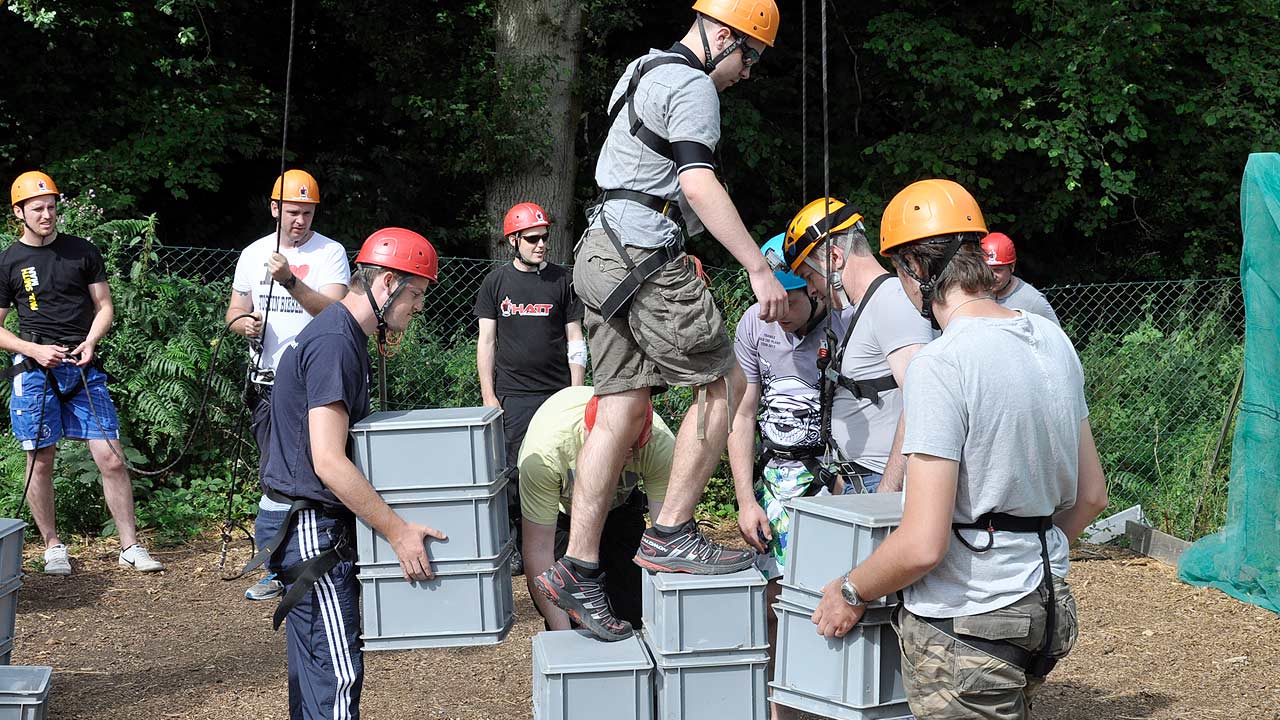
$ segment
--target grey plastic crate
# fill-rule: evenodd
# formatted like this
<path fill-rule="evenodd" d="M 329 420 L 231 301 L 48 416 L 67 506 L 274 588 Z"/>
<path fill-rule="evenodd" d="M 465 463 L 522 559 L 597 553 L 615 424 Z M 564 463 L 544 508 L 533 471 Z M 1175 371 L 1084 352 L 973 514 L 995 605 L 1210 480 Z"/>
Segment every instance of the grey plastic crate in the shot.
<path fill-rule="evenodd" d="M 890 624 L 861 622 L 842 638 L 826 638 L 818 634 L 811 620 L 812 611 L 780 601 L 773 606 L 778 618 L 776 661 L 772 685 L 793 692 L 832 702 L 852 709 L 863 709 L 903 703 L 906 698 L 901 669 L 901 654 L 896 634 Z"/>
<path fill-rule="evenodd" d="M 869 708 L 853 708 L 789 689 L 779 687 L 774 683 L 770 683 L 770 701 L 823 718 L 830 718 L 834 720 L 915 720 L 907 703 L 903 702 Z"/>
<path fill-rule="evenodd" d="M 46 717 L 48 696 L 53 668 L 44 666 L 0 666 L 0 720 L 42 720 Z"/>
<path fill-rule="evenodd" d="M 643 636 L 651 651 L 655 666 L 654 684 L 656 717 L 665 720 L 718 720 L 725 717 L 740 720 L 767 720 L 769 716 L 766 700 L 769 656 L 766 650 L 738 650 L 713 652 L 664 654 L 656 650 L 646 629 Z"/>
<path fill-rule="evenodd" d="M 510 545 L 492 564 L 475 570 L 480 563 L 469 561 L 434 564 L 435 577 L 431 580 L 411 583 L 404 579 L 399 568 L 361 568 L 358 578 L 361 584 L 364 650 L 391 650 L 497 644 L 504 639 L 515 621 L 510 557 L 515 545 Z"/>
<path fill-rule="evenodd" d="M 428 556 L 434 561 L 478 560 L 494 562 L 511 538 L 508 503 L 507 478 L 503 478 L 493 484 L 462 489 L 420 489 L 387 499 L 388 504 L 404 521 L 425 525 L 444 532 L 448 539 L 444 541 L 428 540 Z M 398 559 L 389 541 L 358 517 L 356 529 L 358 563 L 361 567 L 398 566 Z"/>
<path fill-rule="evenodd" d="M 653 665 L 648 652 L 638 636 L 615 642 L 602 642 L 583 630 L 540 632 L 532 642 L 533 690 L 533 716 L 535 720 L 594 720 L 606 716 L 611 720 L 653 720 Z"/>
<path fill-rule="evenodd" d="M 10 640 L 0 642 L 0 666 L 6 666 L 10 665 L 12 652 L 14 647 L 14 639 L 8 639 Z"/>
<path fill-rule="evenodd" d="M 22 584 L 22 577 L 15 577 L 0 585 L 0 641 L 12 641 L 15 635 L 18 592 Z"/>
<path fill-rule="evenodd" d="M 758 570 L 750 568 L 736 573 L 721 575 L 695 575 L 683 573 L 657 573 L 646 571 L 642 573 L 642 618 L 654 649 L 666 653 L 676 653 L 768 648 L 765 591 L 766 581 Z"/>
<path fill-rule="evenodd" d="M 819 601 L 826 584 L 868 558 L 872 552 L 900 522 L 902 495 L 898 493 L 868 494 L 795 498 L 787 504 L 791 513 L 786 564 L 781 582 L 784 591 L 794 603 L 809 604 L 796 596 L 808 596 L 811 602 Z M 881 606 L 893 600 L 893 596 L 870 603 L 871 608 Z"/>
<path fill-rule="evenodd" d="M 491 484 L 503 469 L 505 458 L 502 412 L 499 408 L 478 407 L 378 412 L 355 424 L 350 431 L 353 441 L 353 462 L 384 498 L 394 497 L 396 492 L 443 487 L 462 487 Z"/>
<path fill-rule="evenodd" d="M 22 576 L 22 554 L 25 528 L 27 525 L 24 521 L 15 519 L 0 519 L 0 584 Z"/>

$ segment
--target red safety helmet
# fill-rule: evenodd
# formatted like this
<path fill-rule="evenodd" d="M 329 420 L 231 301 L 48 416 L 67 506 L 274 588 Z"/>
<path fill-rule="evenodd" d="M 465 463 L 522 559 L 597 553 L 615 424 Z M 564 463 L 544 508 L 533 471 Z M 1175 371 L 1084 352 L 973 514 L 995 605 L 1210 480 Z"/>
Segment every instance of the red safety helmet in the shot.
<path fill-rule="evenodd" d="M 537 204 L 530 202 L 522 202 L 511 207 L 506 213 L 503 223 L 503 235 L 508 236 L 535 227 L 549 227 L 550 223 L 544 210 Z"/>
<path fill-rule="evenodd" d="M 1016 263 L 1016 250 L 1011 238 L 1002 233 L 994 232 L 987 235 L 982 239 L 981 243 L 986 259 L 986 263 L 990 266 L 1001 266 Z"/>
<path fill-rule="evenodd" d="M 439 261 L 437 253 L 432 244 L 423 236 L 406 228 L 391 227 L 376 231 L 365 240 L 355 261 L 356 265 L 373 265 L 422 277 L 437 281 Z"/>
<path fill-rule="evenodd" d="M 652 438 L 653 420 L 653 409 L 651 399 L 647 404 L 645 418 L 636 445 L 639 449 L 645 447 Z M 594 427 L 597 418 L 599 396 L 593 395 L 586 405 L 584 419 L 586 429 L 589 433 Z"/>

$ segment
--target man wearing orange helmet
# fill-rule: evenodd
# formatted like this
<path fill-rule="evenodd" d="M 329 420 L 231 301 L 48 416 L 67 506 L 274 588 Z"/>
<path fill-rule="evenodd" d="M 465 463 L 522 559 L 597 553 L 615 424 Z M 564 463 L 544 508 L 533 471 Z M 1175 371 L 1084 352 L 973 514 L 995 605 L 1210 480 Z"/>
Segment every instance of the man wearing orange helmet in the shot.
<path fill-rule="evenodd" d="M 862 217 L 852 206 L 834 198 L 819 198 L 804 206 L 789 223 L 782 259 L 791 270 L 806 280 L 810 290 L 840 310 L 853 308 L 849 323 L 840 338 L 828 337 L 832 358 L 824 373 L 828 385 L 824 390 L 824 424 L 845 492 L 901 491 L 905 460 L 900 451 L 903 430 L 901 393 L 910 359 L 935 336 L 929 324 L 914 311 L 899 281 L 887 272 L 872 253 L 863 230 Z"/>
<path fill-rule="evenodd" d="M 58 188 L 44 172 L 33 171 L 20 174 L 11 187 L 11 207 L 24 229 L 16 242 L 0 253 L 0 348 L 13 354 L 12 363 L 5 375 L 12 380 L 10 411 L 12 432 L 28 454 L 25 494 L 44 543 L 44 573 L 68 576 L 72 571 L 68 553 L 57 532 L 52 475 L 57 443 L 63 437 L 84 440 L 101 474 L 104 496 L 122 542 L 118 564 L 148 573 L 165 569 L 138 543 L 131 481 L 120 446 L 118 418 L 96 348 L 111 326 L 114 313 L 104 260 L 96 246 L 84 239 L 60 233 L 57 226 Z M 20 330 L 17 336 L 2 325 L 12 306 L 17 308 Z"/>
<path fill-rule="evenodd" d="M 533 578 L 552 567 L 567 549 L 576 462 L 583 443 L 597 425 L 599 400 L 590 386 L 564 388 L 550 397 L 536 412 L 519 452 L 519 470 L 521 478 L 522 546 L 530 593 L 549 630 L 570 630 L 570 617 L 534 588 Z M 629 450 L 602 530 L 600 567 L 608 582 L 602 589 L 603 595 L 585 600 L 590 607 L 606 598 L 618 617 L 638 626 L 641 614 L 641 569 L 631 561 L 646 527 L 645 510 L 658 517 L 668 484 L 675 440 L 673 434 L 652 408 L 637 441 Z"/>
<path fill-rule="evenodd" d="M 287 616 L 287 634 L 290 717 L 311 720 L 358 717 L 363 671 L 354 544 L 354 520 L 357 515 L 390 541 L 407 580 L 431 579 L 426 539 L 446 540 L 441 531 L 404 521 L 386 504 L 346 454 L 349 428 L 370 412 L 370 367 L 368 336 L 404 331 L 421 308 L 427 288 L 437 281 L 438 256 L 425 237 L 400 227 L 375 231 L 361 247 L 349 294 L 320 311 L 283 353 L 275 372 L 268 459 L 261 475 L 265 494 L 273 505 L 260 505 L 255 530 L 264 550 L 247 565 L 246 571 L 264 562 L 285 583 L 285 594 L 273 617 L 276 629 Z"/>
<path fill-rule="evenodd" d="M 1087 418 L 1082 369 L 1072 344 L 1057 325 L 1041 317 L 1001 307 L 991 296 L 993 279 L 978 241 L 987 231 L 978 205 L 964 188 L 949 180 L 924 180 L 907 187 L 888 204 L 881 223 L 881 253 L 891 258 L 912 305 L 943 328 L 942 336 L 917 353 L 907 373 L 905 454 L 909 455 L 903 521 L 866 561 L 829 583 L 812 620 L 826 637 L 842 637 L 862 618 L 867 602 L 904 589 L 904 603 L 893 619 L 901 646 L 904 683 L 912 712 L 919 718 L 1021 720 L 1029 717 L 1029 699 L 1058 660 L 1071 650 L 1077 635 L 1076 607 L 1067 582 L 1068 546 L 1107 504 L 1106 484 Z"/>
<path fill-rule="evenodd" d="M 594 380 L 603 419 L 585 443 L 579 465 L 567 556 L 535 582 L 561 608 L 584 616 L 584 625 L 603 640 L 629 638 L 633 629 L 603 605 L 588 609 L 580 599 L 599 591 L 599 541 L 606 512 L 626 451 L 638 436 L 651 392 L 673 385 L 694 387 L 696 401 L 681 425 L 668 495 L 661 514 L 645 534 L 635 562 L 652 570 L 721 574 L 751 567 L 754 553 L 707 541 L 693 522 L 693 511 L 724 449 L 734 405 L 744 386 L 724 323 L 711 295 L 684 253 L 685 236 L 708 230 L 746 269 L 764 321 L 773 321 L 785 311 L 786 296 L 716 176 L 714 150 L 720 139 L 719 92 L 746 78 L 776 35 L 780 16 L 773 0 L 697 0 L 692 7 L 698 15 L 685 36 L 667 51 L 652 50 L 629 65 L 612 92 L 607 135 L 595 171 L 602 196 L 575 254 L 574 285 L 586 308 L 585 320 L 591 344 Z"/>
<path fill-rule="evenodd" d="M 573 290 L 571 277 L 564 267 L 545 261 L 552 223 L 540 206 L 531 202 L 521 202 L 510 208 L 503 220 L 503 232 L 513 251 L 513 261 L 494 268 L 485 278 L 475 297 L 474 313 L 478 321 L 477 366 L 484 405 L 502 408 L 508 470 L 513 483 L 511 519 L 519 537 L 520 517 L 518 454 L 531 418 L 544 401 L 562 388 L 585 383 L 587 353 L 582 328 L 583 309 Z M 513 556 L 514 572 L 521 572 L 519 554 Z"/>
<path fill-rule="evenodd" d="M 310 229 L 321 197 L 317 181 L 308 172 L 292 168 L 276 179 L 270 198 L 270 209 L 278 228 L 249 245 L 238 258 L 229 304 L 224 319 L 234 331 L 248 338 L 250 349 L 246 397 L 250 414 L 250 428 L 260 452 L 260 471 L 266 464 L 270 426 L 270 401 L 275 370 L 283 353 L 317 313 L 346 294 L 350 273 L 346 252 L 341 244 Z M 263 600 L 280 595 L 281 584 L 269 575 L 246 591 L 246 599 Z M 266 310 L 269 297 L 272 308 Z"/>
<path fill-rule="evenodd" d="M 994 297 L 998 303 L 1011 309 L 1020 309 L 1040 315 L 1060 325 L 1060 321 L 1052 307 L 1040 291 L 1014 274 L 1017 257 L 1015 247 L 1011 239 L 1005 234 L 996 232 L 985 236 L 981 242 L 986 262 L 995 278 L 993 289 Z"/>

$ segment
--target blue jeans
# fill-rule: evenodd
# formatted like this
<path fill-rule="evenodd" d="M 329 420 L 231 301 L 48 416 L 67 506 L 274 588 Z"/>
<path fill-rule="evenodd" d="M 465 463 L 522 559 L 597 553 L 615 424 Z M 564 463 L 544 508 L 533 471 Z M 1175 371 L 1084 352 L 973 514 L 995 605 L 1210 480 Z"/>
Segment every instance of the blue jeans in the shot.
<path fill-rule="evenodd" d="M 316 582 L 312 590 L 285 616 L 290 720 L 358 720 L 363 677 L 363 661 L 360 640 L 359 590 L 354 562 L 345 561 L 339 563 Z M 319 555 L 330 549 L 343 531 L 339 521 L 311 509 L 297 512 L 277 561 L 268 563 L 268 570 L 274 572 Z M 255 536 L 265 540 L 275 537 L 288 512 L 260 507 L 255 524 Z"/>
<path fill-rule="evenodd" d="M 860 475 L 862 483 L 867 493 L 875 493 L 879 486 L 883 476 L 882 473 L 870 472 Z M 842 493 L 846 495 L 855 494 L 859 492 L 855 483 L 850 482 L 846 482 Z"/>
<path fill-rule="evenodd" d="M 119 439 L 119 426 L 117 412 L 107 389 L 107 375 L 95 367 L 83 368 L 88 382 L 82 386 L 81 369 L 69 362 L 52 369 L 59 390 L 66 391 L 80 385 L 79 391 L 64 403 L 49 385 L 44 370 L 31 370 L 13 378 L 10 411 L 12 432 L 24 450 L 34 450 L 56 444 L 63 437 L 82 440 L 101 439 Z M 24 356 L 14 355 L 15 362 L 20 362 Z"/>

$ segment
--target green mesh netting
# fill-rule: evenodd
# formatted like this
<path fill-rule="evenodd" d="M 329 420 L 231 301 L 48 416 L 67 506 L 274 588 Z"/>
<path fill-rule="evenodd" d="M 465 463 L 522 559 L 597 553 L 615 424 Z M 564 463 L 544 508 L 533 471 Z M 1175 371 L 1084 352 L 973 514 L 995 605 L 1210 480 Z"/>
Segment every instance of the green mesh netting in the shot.
<path fill-rule="evenodd" d="M 1241 191 L 1241 214 L 1244 242 L 1241 265 L 1241 279 L 1246 311 L 1245 372 L 1232 453 L 1227 520 L 1224 530 L 1199 540 L 1180 557 L 1179 578 L 1191 584 L 1215 587 L 1243 601 L 1280 613 L 1280 385 L 1280 181 L 1280 153 L 1251 154 L 1244 173 Z"/>

